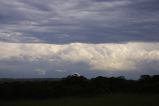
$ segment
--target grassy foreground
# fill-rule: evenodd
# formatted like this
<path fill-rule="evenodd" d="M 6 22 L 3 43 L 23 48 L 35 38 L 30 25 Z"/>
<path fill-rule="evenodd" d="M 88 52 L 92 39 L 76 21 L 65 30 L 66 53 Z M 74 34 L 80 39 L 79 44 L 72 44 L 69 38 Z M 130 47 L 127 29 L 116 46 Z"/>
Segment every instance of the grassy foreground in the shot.
<path fill-rule="evenodd" d="M 112 94 L 110 95 L 102 96 L 87 98 L 89 97 L 74 97 L 66 98 L 56 99 L 38 100 L 0 100 L 0 106 L 159 106 L 159 95 L 148 95 L 130 94 Z"/>

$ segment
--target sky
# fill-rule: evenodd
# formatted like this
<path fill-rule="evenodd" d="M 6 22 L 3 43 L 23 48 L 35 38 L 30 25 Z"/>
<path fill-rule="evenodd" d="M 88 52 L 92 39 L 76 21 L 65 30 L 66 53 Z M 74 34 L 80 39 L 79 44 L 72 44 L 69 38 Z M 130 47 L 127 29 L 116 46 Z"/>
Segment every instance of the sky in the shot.
<path fill-rule="evenodd" d="M 129 78 L 137 78 L 141 75 L 146 74 L 152 75 L 159 74 L 159 4 L 159 0 L 0 0 L 0 78 L 37 78 L 64 77 L 71 74 L 79 74 L 87 77 L 106 76 L 125 76 Z"/>

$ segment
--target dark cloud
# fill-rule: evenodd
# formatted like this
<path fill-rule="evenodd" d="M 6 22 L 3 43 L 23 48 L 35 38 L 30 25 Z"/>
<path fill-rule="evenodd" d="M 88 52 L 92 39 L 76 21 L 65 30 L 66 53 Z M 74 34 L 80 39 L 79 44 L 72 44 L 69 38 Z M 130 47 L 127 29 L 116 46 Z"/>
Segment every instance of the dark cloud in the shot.
<path fill-rule="evenodd" d="M 11 42 L 34 42 L 57 43 L 83 42 L 88 43 L 106 43 L 113 42 L 117 43 L 122 42 L 136 41 L 157 42 L 159 41 L 159 0 L 98 0 L 46 0 L 6 0 L 0 0 L 0 41 Z M 21 33 L 21 36 L 18 36 L 14 33 Z"/>

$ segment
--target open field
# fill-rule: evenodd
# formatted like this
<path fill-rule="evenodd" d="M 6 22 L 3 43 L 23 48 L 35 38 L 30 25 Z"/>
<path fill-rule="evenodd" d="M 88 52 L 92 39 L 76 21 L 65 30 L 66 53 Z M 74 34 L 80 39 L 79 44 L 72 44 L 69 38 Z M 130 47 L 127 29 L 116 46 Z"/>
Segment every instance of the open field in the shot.
<path fill-rule="evenodd" d="M 39 100 L 0 100 L 0 106 L 159 106 L 159 95 L 149 95 L 129 94 L 110 94 L 105 96 L 91 97 L 92 98 L 86 97 L 73 97 L 57 99 L 53 99 Z"/>

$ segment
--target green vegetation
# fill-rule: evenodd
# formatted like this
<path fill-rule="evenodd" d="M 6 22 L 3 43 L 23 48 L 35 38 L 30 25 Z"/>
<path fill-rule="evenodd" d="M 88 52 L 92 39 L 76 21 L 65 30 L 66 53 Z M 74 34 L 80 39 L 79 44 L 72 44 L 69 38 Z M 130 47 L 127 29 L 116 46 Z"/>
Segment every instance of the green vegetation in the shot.
<path fill-rule="evenodd" d="M 54 99 L 34 100 L 0 100 L 0 106 L 159 106 L 159 95 L 155 94 L 151 95 L 149 94 L 145 95 L 147 94 L 109 94 L 109 95 L 94 97 L 88 98 L 90 97 L 72 97 L 68 98 Z"/>

